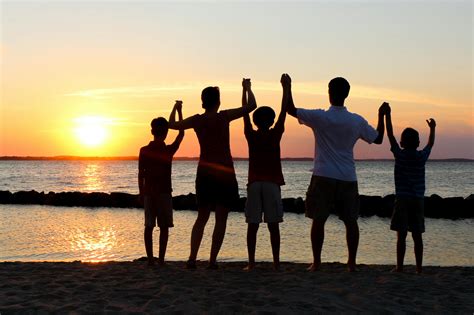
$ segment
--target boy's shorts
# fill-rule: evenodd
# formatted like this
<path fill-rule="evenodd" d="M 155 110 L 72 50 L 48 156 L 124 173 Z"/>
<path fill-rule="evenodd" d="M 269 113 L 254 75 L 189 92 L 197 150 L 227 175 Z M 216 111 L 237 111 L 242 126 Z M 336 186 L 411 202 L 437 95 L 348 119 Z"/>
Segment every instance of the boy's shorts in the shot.
<path fill-rule="evenodd" d="M 359 214 L 359 209 L 360 203 L 359 198 L 357 181 L 344 181 L 331 178 L 313 175 L 306 195 L 305 205 L 306 209 L 306 217 L 317 220 L 326 220 L 331 212 L 336 212 L 342 221 L 357 221 Z"/>
<path fill-rule="evenodd" d="M 253 223 L 257 224 L 262 222 L 262 213 L 264 216 L 264 222 L 269 223 L 278 223 L 283 222 L 283 207 L 281 197 L 281 190 L 279 185 L 275 183 L 258 181 L 259 182 L 254 182 L 248 185 L 247 190 L 247 198 L 245 210 L 246 218 L 246 223 Z"/>
<path fill-rule="evenodd" d="M 155 227 L 157 224 L 159 228 L 164 228 L 173 227 L 172 197 L 170 193 L 156 193 L 158 194 L 145 195 L 144 199 L 145 217 L 145 227 Z"/>
<path fill-rule="evenodd" d="M 392 216 L 390 229 L 395 231 L 404 232 L 408 231 L 416 233 L 425 233 L 424 210 L 424 199 L 422 198 L 400 197 L 396 197 L 393 214 Z"/>

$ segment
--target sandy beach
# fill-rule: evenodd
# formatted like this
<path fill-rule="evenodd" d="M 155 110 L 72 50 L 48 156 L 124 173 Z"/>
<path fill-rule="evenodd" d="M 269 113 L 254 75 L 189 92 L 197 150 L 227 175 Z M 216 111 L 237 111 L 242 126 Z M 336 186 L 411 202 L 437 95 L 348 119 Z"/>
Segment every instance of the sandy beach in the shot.
<path fill-rule="evenodd" d="M 380 265 L 360 265 L 358 273 L 347 273 L 342 263 L 325 263 L 319 273 L 307 273 L 305 264 L 283 263 L 281 272 L 272 272 L 270 263 L 259 263 L 253 272 L 243 272 L 244 262 L 221 263 L 218 271 L 206 270 L 204 262 L 198 264 L 198 270 L 184 270 L 184 262 L 170 262 L 164 267 L 148 267 L 144 261 L 127 262 L 84 263 L 78 262 L 37 262 L 33 263 L 15 262 L 0 263 L 0 314 L 28 311 L 96 313 L 101 312 L 132 312 L 235 313 L 259 313 L 264 312 L 281 313 L 348 312 L 377 312 L 472 313 L 474 309 L 474 267 L 425 267 L 425 274 L 415 275 L 413 266 L 408 266 L 404 274 L 390 273 L 392 266 Z"/>

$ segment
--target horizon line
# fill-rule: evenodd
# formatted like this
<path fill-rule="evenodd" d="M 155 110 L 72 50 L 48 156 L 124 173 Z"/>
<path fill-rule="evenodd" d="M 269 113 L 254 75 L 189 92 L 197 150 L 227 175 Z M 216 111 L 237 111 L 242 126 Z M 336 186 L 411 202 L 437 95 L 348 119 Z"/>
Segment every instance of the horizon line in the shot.
<path fill-rule="evenodd" d="M 55 161 L 80 160 L 85 161 L 89 160 L 96 161 L 105 160 L 103 161 L 112 160 L 122 161 L 133 160 L 138 160 L 138 156 L 79 156 L 69 155 L 47 156 L 16 156 L 0 156 L 0 161 L 13 161 L 17 160 L 19 161 L 23 160 L 30 161 L 36 160 Z M 449 158 L 430 159 L 429 161 L 474 161 L 474 159 L 468 158 L 464 158 L 453 157 Z M 284 161 L 313 161 L 313 157 L 282 157 L 281 160 Z M 198 156 L 178 156 L 173 158 L 174 160 L 189 161 L 196 161 L 200 160 Z M 366 158 L 364 159 L 355 159 L 355 161 L 393 161 L 393 158 Z M 246 157 L 233 157 L 233 161 L 246 161 L 250 158 Z"/>

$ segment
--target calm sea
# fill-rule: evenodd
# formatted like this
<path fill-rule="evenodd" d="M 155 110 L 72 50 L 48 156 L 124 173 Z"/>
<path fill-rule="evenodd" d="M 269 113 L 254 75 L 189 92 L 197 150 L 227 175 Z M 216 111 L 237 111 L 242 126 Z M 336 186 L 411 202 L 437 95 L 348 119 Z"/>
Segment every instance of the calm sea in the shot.
<path fill-rule="evenodd" d="M 137 209 L 83 208 L 67 208 L 44 206 L 0 205 L 0 261 L 77 260 L 91 261 L 110 260 L 131 260 L 145 255 L 142 242 L 143 212 Z M 92 191 L 137 193 L 137 161 L 0 161 L 0 190 L 71 191 Z M 425 264 L 430 265 L 474 265 L 474 232 L 472 219 L 455 221 L 435 219 L 426 219 L 427 232 L 424 236 L 425 242 Z M 426 169 L 427 195 L 437 194 L 443 197 L 460 196 L 465 197 L 474 192 L 474 162 L 434 162 L 428 162 Z M 359 255 L 359 262 L 370 264 L 394 264 L 395 233 L 389 230 L 389 219 L 372 217 L 360 219 L 361 235 Z M 311 250 L 309 238 L 310 221 L 301 215 L 287 213 L 281 227 L 282 242 L 281 255 L 284 261 L 309 262 L 311 258 Z M 360 193 L 368 195 L 386 195 L 394 192 L 393 175 L 393 161 L 362 161 L 357 163 Z M 220 260 L 235 261 L 246 260 L 246 226 L 243 214 L 230 213 L 227 233 L 220 256 Z M 175 211 L 175 226 L 171 231 L 167 255 L 170 260 L 185 260 L 189 253 L 189 235 L 197 213 L 189 211 Z M 311 175 L 312 162 L 307 161 L 283 162 L 283 170 L 287 184 L 281 188 L 283 197 L 303 197 Z M 332 216 L 328 221 L 323 256 L 324 261 L 346 261 L 344 225 Z M 173 164 L 173 186 L 175 195 L 194 192 L 196 161 L 180 161 Z M 271 254 L 268 231 L 263 225 L 259 232 L 257 250 L 257 259 L 271 261 Z M 237 161 L 236 168 L 241 196 L 245 196 L 247 161 Z M 199 255 L 200 259 L 208 259 L 213 223 L 210 219 Z M 406 262 L 413 265 L 412 243 L 409 239 Z"/>

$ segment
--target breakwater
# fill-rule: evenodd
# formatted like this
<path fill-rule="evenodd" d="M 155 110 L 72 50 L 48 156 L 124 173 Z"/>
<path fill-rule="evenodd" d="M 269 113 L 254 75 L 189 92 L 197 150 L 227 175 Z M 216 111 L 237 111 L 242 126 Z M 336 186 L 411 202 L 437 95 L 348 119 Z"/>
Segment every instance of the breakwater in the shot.
<path fill-rule="evenodd" d="M 38 192 L 33 190 L 31 191 L 20 191 L 16 192 L 4 191 L 0 191 L 0 204 L 31 204 L 57 206 L 130 208 L 143 208 L 139 200 L 138 195 L 119 192 L 106 193 L 100 192 L 93 192 L 89 193 L 83 192 Z M 474 194 L 465 198 L 461 197 L 455 197 L 443 198 L 435 194 L 430 196 L 425 196 L 425 217 L 435 218 L 456 219 L 474 218 Z M 390 217 L 391 215 L 395 199 L 395 195 L 380 196 L 372 196 L 360 195 L 360 215 L 365 217 L 369 216 Z M 173 196 L 173 208 L 176 210 L 197 210 L 196 197 L 191 193 L 186 195 Z M 300 197 L 296 198 L 283 198 L 283 206 L 285 212 L 297 213 L 304 213 L 304 199 Z M 246 198 L 240 198 L 239 203 L 231 211 L 243 212 Z"/>

